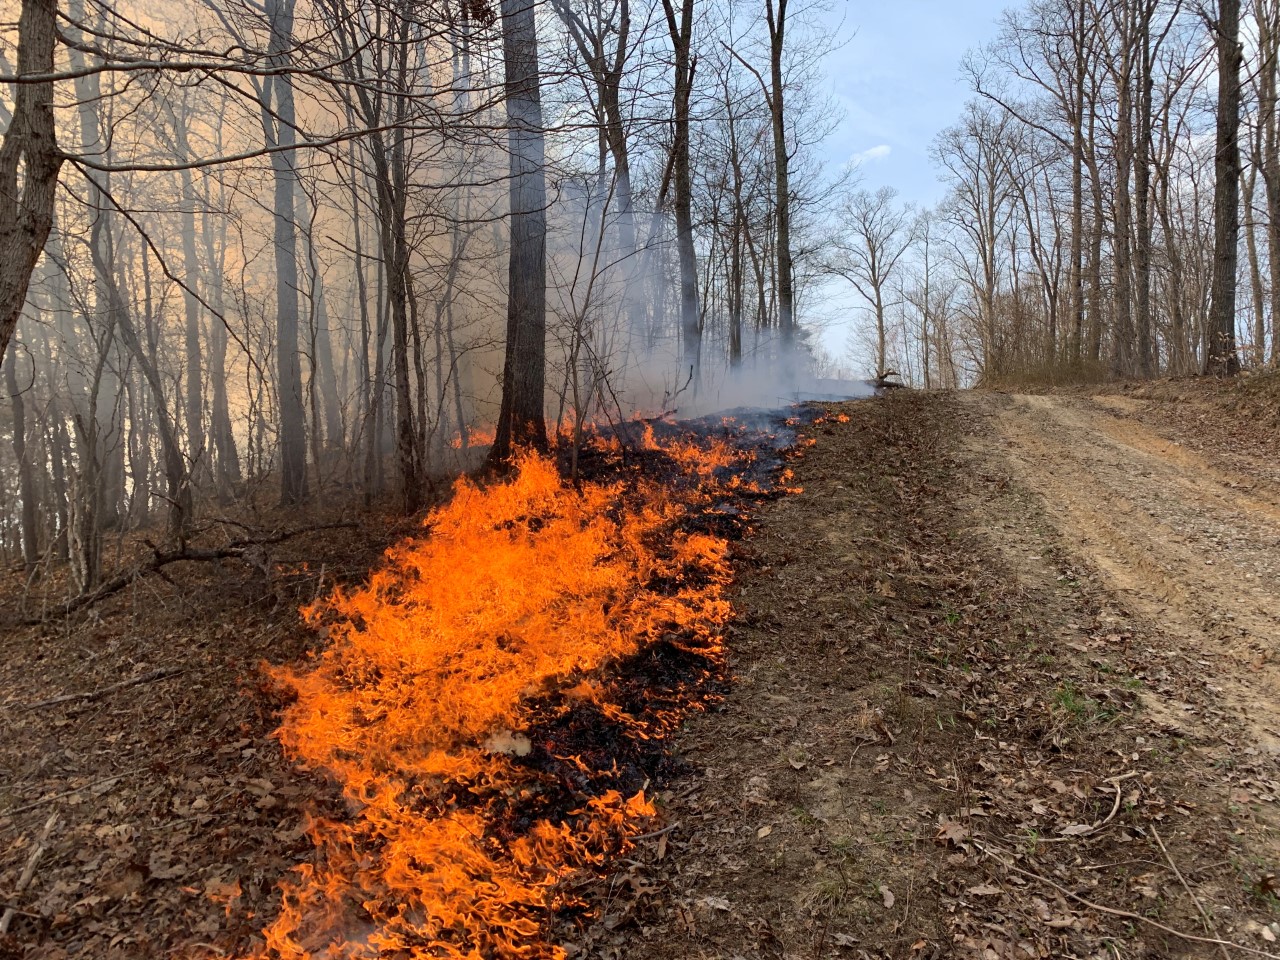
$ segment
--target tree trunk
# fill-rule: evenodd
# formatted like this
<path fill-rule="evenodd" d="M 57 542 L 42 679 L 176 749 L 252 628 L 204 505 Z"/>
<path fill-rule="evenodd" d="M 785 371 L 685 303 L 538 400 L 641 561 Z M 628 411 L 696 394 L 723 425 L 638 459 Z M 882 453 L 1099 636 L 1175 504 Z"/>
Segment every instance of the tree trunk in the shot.
<path fill-rule="evenodd" d="M 39 542 L 36 495 L 34 487 L 32 460 L 27 453 L 27 431 L 24 393 L 31 384 L 20 384 L 17 374 L 17 357 L 16 352 L 6 354 L 3 362 L 6 388 L 10 396 L 12 408 L 12 445 L 18 470 L 20 511 L 20 533 L 23 561 L 27 570 L 33 570 L 39 559 Z"/>
<path fill-rule="evenodd" d="M 488 457 L 490 467 L 506 468 L 520 447 L 546 448 L 547 442 L 544 409 L 546 333 L 546 211 L 545 148 L 534 0 L 501 0 L 506 101 L 508 114 L 510 234 L 507 325 L 502 395 L 495 440 Z"/>
<path fill-rule="evenodd" d="M 1151 298 L 1151 250 L 1152 228 L 1150 209 L 1150 167 L 1152 151 L 1152 123 L 1154 72 L 1151 31 L 1155 0 L 1140 0 L 1139 23 L 1139 79 L 1136 141 L 1134 154 L 1135 240 L 1134 255 L 1136 371 L 1140 377 L 1153 376 L 1156 361 Z"/>
<path fill-rule="evenodd" d="M 1077 365 L 1082 359 L 1085 321 L 1084 265 L 1083 247 L 1084 233 L 1083 195 L 1084 191 L 1084 131 L 1085 85 L 1087 73 L 1086 46 L 1086 3 L 1082 0 L 1075 0 L 1079 16 L 1073 23 L 1075 64 L 1073 93 L 1072 142 L 1070 271 L 1072 326 L 1070 358 Z"/>
<path fill-rule="evenodd" d="M 1131 16 L 1131 0 L 1125 0 L 1121 15 L 1125 20 L 1120 35 L 1121 53 L 1115 75 L 1117 90 L 1117 126 L 1114 146 L 1115 164 L 1115 186 L 1113 200 L 1113 216 L 1114 230 L 1112 254 L 1114 281 L 1114 320 L 1112 332 L 1112 373 L 1119 377 L 1131 376 L 1135 371 L 1134 356 L 1133 299 L 1131 206 L 1132 200 L 1130 185 L 1134 154 L 1133 131 L 1133 42 Z"/>
<path fill-rule="evenodd" d="M 177 437 L 177 431 L 163 392 L 163 384 L 153 357 L 144 349 L 129 314 L 126 300 L 110 266 L 115 260 L 112 238 L 102 217 L 94 225 L 90 246 L 97 270 L 106 278 L 107 307 L 112 325 L 119 332 L 125 348 L 130 352 L 147 382 L 152 395 L 164 464 L 169 508 L 169 535 L 178 542 L 186 539 L 193 517 L 192 494 L 185 463 Z"/>
<path fill-rule="evenodd" d="M 205 442 L 203 427 L 203 389 L 201 363 L 200 305 L 196 292 L 197 279 L 201 274 L 195 243 L 195 211 L 196 199 L 191 172 L 184 169 L 181 174 L 182 184 L 182 242 L 185 274 L 183 291 L 185 319 L 185 409 L 189 453 L 193 464 L 193 475 L 203 462 L 202 475 L 207 468 Z M 188 156 L 184 141 L 181 146 L 183 156 Z"/>
<path fill-rule="evenodd" d="M 1269 0 L 1258 5 L 1259 58 L 1258 71 L 1258 122 L 1261 128 L 1262 150 L 1262 174 L 1266 198 L 1268 259 L 1270 283 L 1270 312 L 1272 341 L 1270 361 L 1273 366 L 1280 363 L 1280 327 L 1280 245 L 1280 114 L 1277 110 L 1277 74 L 1280 67 L 1280 3 Z"/>
<path fill-rule="evenodd" d="M 784 49 L 787 8 L 787 0 L 777 0 L 776 15 L 773 0 L 765 0 L 765 9 L 770 38 L 770 72 L 772 92 L 769 105 L 773 142 L 775 184 L 777 280 L 778 294 L 779 324 L 784 351 L 790 352 L 795 339 L 795 331 L 789 167 L 789 155 L 786 142 L 784 102 L 785 88 L 782 59 Z M 791 367 L 791 357 L 784 357 L 784 371 Z"/>
<path fill-rule="evenodd" d="M 297 176 L 292 149 L 296 142 L 296 116 L 291 75 L 284 71 L 267 79 L 263 84 L 261 121 L 267 145 L 283 148 L 271 153 L 274 193 L 274 256 L 276 272 L 276 349 L 282 503 L 299 503 L 307 497 L 306 420 L 299 351 L 299 284 L 295 211 L 294 207 Z M 294 0 L 264 0 L 270 31 L 268 65 L 282 70 L 288 66 L 293 39 Z"/>
<path fill-rule="evenodd" d="M 691 101 L 693 78 L 696 65 L 691 53 L 694 0 L 682 0 L 679 18 L 671 0 L 662 0 L 674 55 L 675 73 L 673 119 L 672 168 L 677 251 L 680 276 L 680 325 L 685 367 L 689 368 L 695 392 L 700 378 L 701 326 L 698 301 L 696 252 L 694 244 L 692 217 L 692 184 L 690 151 Z"/>
<path fill-rule="evenodd" d="M 226 218 L 220 218 L 220 227 L 215 231 L 212 213 L 206 212 L 202 218 L 202 235 L 209 272 L 210 305 L 214 313 L 210 320 L 210 350 L 208 366 L 211 392 L 210 429 L 218 495 L 229 501 L 242 477 L 228 403 L 226 358 L 229 335 L 226 326 L 223 274 L 224 254 L 226 247 Z"/>
<path fill-rule="evenodd" d="M 1218 375 L 1233 375 L 1239 371 L 1235 332 L 1235 315 L 1239 222 L 1239 153 L 1238 134 L 1240 121 L 1242 49 L 1239 40 L 1240 0 L 1219 0 L 1219 13 L 1214 29 L 1218 60 L 1218 88 L 1215 161 L 1214 224 L 1214 265 L 1204 373 Z"/>
<path fill-rule="evenodd" d="M 1247 262 L 1252 298 L 1252 326 L 1251 363 L 1260 368 L 1265 361 L 1266 316 L 1265 297 L 1256 233 L 1256 222 L 1254 201 L 1256 190 L 1258 150 L 1255 150 L 1247 175 L 1242 170 L 1241 183 L 1241 193 L 1245 208 L 1242 225 L 1245 235 Z"/>
<path fill-rule="evenodd" d="M 54 87 L 52 81 L 17 84 L 12 117 L 0 148 L 0 361 L 4 357 L 25 302 L 30 280 L 52 226 L 57 183 L 62 157 L 57 145 L 53 111 Z M 22 75 L 52 74 L 54 67 L 54 47 L 56 36 L 57 0 L 23 0 L 18 26 L 17 74 Z"/>

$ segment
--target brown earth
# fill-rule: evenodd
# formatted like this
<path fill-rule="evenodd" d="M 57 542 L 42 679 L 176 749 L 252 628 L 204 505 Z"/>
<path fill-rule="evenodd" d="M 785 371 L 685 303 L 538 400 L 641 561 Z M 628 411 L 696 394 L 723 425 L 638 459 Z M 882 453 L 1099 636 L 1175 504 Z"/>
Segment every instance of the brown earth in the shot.
<path fill-rule="evenodd" d="M 737 618 L 728 636 L 736 682 L 726 701 L 691 723 L 677 745 L 688 775 L 657 788 L 665 821 L 596 889 L 597 919 L 563 931 L 570 956 L 632 959 L 1280 956 L 1280 722 L 1280 378 L 1235 383 L 1171 382 L 1047 396 L 907 394 L 829 409 L 792 465 L 804 490 L 767 509 L 752 536 L 735 546 Z M 360 581 L 383 546 L 409 528 L 366 515 L 358 534 L 313 534 L 278 548 L 258 572 L 238 562 L 182 566 L 133 586 L 90 614 L 0 631 L 0 912 L 16 907 L 0 958 L 242 956 L 275 906 L 277 880 L 312 853 L 301 828 L 309 811 L 337 809 L 332 787 L 288 765 L 272 737 L 278 703 L 256 665 L 302 658 L 319 640 L 301 627 L 295 610 L 336 580 Z M 0 602 L 0 617 L 39 614 L 41 590 L 13 575 Z M 45 847 L 26 886 L 18 881 L 36 846 Z"/>
<path fill-rule="evenodd" d="M 1088 957 L 1280 956 L 1280 908 L 1274 874 L 1280 867 L 1280 756 L 1278 748 L 1280 516 L 1269 449 L 1277 424 L 1255 421 L 1252 452 L 1219 429 L 1199 453 L 1188 443 L 1205 421 L 1234 416 L 1211 386 L 1164 385 L 1160 396 L 901 395 L 836 409 L 794 468 L 805 491 L 770 510 L 744 552 L 733 635 L 737 684 L 721 710 L 692 722 L 680 746 L 697 772 L 664 794 L 670 832 L 652 841 L 611 889 L 605 924 L 582 939 L 583 955 L 629 958 Z"/>
<path fill-rule="evenodd" d="M 291 766 L 274 737 L 281 701 L 260 672 L 261 663 L 295 663 L 318 643 L 298 617 L 298 608 L 335 583 L 362 579 L 384 546 L 408 527 L 368 514 L 359 528 L 311 533 L 271 548 L 248 565 L 237 560 L 173 565 L 160 577 L 141 579 L 91 611 L 0 630 L 0 914 L 15 906 L 7 936 L 0 936 L 0 958 L 32 960 L 242 957 L 278 904 L 278 881 L 313 852 L 303 827 L 311 813 L 334 809 L 337 800 L 332 786 Z M 29 584 L 15 572 L 0 591 L 0 623 L 38 617 L 68 591 L 60 581 Z M 260 533 L 340 520 L 336 515 L 307 517 L 297 510 L 244 517 Z M 250 527 L 212 524 L 196 545 L 213 548 Z M 112 562 L 122 568 L 147 557 L 140 543 L 113 544 Z M 34 864 L 29 883 L 20 884 L 27 864 Z"/>

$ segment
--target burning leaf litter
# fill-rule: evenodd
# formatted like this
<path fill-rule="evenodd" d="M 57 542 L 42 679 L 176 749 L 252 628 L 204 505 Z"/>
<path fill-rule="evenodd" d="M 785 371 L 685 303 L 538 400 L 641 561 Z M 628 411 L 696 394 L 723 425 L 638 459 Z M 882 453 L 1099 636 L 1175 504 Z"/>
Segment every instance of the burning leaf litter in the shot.
<path fill-rule="evenodd" d="M 283 884 L 282 910 L 265 932 L 265 956 L 284 958 L 559 958 L 566 955 L 545 933 L 551 915 L 584 907 L 573 881 L 627 850 L 657 814 L 644 789 L 663 757 L 655 742 L 714 694 L 724 666 L 719 634 L 732 613 L 725 592 L 730 579 L 726 529 L 745 526 L 732 501 L 769 495 L 752 475 L 761 465 L 750 444 L 732 444 L 735 426 L 727 422 L 718 437 L 648 424 L 638 452 L 619 442 L 596 444 L 597 467 L 614 478 L 570 485 L 550 458 L 527 453 L 509 482 L 483 487 L 463 479 L 450 502 L 427 517 L 424 534 L 393 547 L 365 587 L 336 593 L 303 611 L 310 624 L 328 629 L 328 648 L 302 667 L 276 669 L 273 677 L 295 696 L 278 735 L 294 760 L 340 782 L 351 813 L 347 819 L 316 820 L 309 829 L 319 855 Z"/>

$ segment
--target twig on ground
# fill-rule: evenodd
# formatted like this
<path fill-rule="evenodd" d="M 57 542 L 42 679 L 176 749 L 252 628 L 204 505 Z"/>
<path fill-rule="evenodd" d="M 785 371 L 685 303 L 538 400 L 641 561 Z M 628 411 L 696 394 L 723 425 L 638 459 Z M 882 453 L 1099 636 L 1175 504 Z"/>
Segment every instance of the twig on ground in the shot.
<path fill-rule="evenodd" d="M 26 709 L 30 710 L 78 701 L 89 702 L 95 701 L 119 690 L 175 676 L 185 672 L 185 668 L 177 667 L 166 667 L 156 669 L 135 677 L 106 686 L 97 690 L 83 693 L 62 695 L 28 704 Z"/>
<path fill-rule="evenodd" d="M 40 837 L 30 855 L 14 890 L 14 896 L 20 895 L 32 881 L 39 861 L 44 852 L 46 842 L 56 823 L 59 815 L 56 811 L 48 819 L 45 824 Z M 6 935 L 13 919 L 18 913 L 23 912 L 12 906 L 6 906 L 3 915 L 0 915 L 0 935 Z"/>
<path fill-rule="evenodd" d="M 636 841 L 654 838 L 662 836 L 675 830 L 681 825 L 677 822 L 669 825 L 661 829 L 635 836 L 631 840 Z"/>
<path fill-rule="evenodd" d="M 64 799 L 87 790 L 120 780 L 136 772 L 146 769 L 146 767 L 139 767 L 99 779 L 71 790 L 41 798 L 18 807 L 0 811 L 0 818 L 7 818 L 57 800 Z"/>
<path fill-rule="evenodd" d="M 982 852 L 991 857 L 1013 872 L 1046 885 L 1089 909 L 1148 925 L 1183 940 L 1221 946 L 1272 960 L 1280 960 L 1279 955 L 1230 941 L 1212 937 L 1204 937 L 1177 930 L 1137 913 L 1104 906 L 1087 899 L 1043 876 L 1015 865 L 973 839 L 973 845 Z"/>
<path fill-rule="evenodd" d="M 44 919 L 41 915 L 21 908 L 14 904 L 7 901 L 0 900 L 0 908 L 3 908 L 5 913 L 11 913 L 14 915 L 39 920 Z"/>
<path fill-rule="evenodd" d="M 1193 902 L 1204 921 L 1207 933 L 1217 936 L 1216 928 L 1201 902 L 1191 888 L 1172 857 L 1153 823 L 1149 826 L 1153 836 L 1160 847 L 1170 867 Z M 1225 960 L 1230 960 L 1225 947 L 1220 944 L 1219 949 Z"/>
<path fill-rule="evenodd" d="M 1121 782 L 1139 775 L 1137 771 L 1115 777 L 1109 778 L 1104 782 L 1112 785 L 1116 791 L 1112 809 L 1105 818 L 1095 823 L 1085 832 L 1062 837 L 1039 838 L 1037 843 L 1064 843 L 1079 840 L 1095 835 L 1113 820 L 1119 811 L 1122 797 Z"/>

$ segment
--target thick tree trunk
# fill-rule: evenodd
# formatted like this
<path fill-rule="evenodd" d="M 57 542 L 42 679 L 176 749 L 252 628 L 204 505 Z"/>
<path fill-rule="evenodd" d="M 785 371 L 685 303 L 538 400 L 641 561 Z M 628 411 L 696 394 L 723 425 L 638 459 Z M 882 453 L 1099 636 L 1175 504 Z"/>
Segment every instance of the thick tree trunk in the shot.
<path fill-rule="evenodd" d="M 495 439 L 489 455 L 490 467 L 505 468 L 519 447 L 546 448 L 547 442 L 544 409 L 546 332 L 546 209 L 545 148 L 534 0 L 501 0 L 506 101 L 508 116 L 510 232 L 507 326 L 502 395 Z"/>
<path fill-rule="evenodd" d="M 62 159 L 57 145 L 53 111 L 54 87 L 52 82 L 17 84 L 12 118 L 0 147 L 0 361 L 4 357 L 25 302 L 30 280 L 52 226 L 57 182 Z M 57 0 L 23 0 L 18 27 L 17 74 L 22 75 L 43 75 L 53 73 L 56 32 Z"/>
<path fill-rule="evenodd" d="M 1235 316 L 1239 223 L 1239 150 L 1238 135 L 1240 120 L 1242 51 L 1239 40 L 1240 0 L 1219 0 L 1217 20 L 1214 29 L 1218 58 L 1218 85 L 1215 168 L 1214 221 L 1214 265 L 1204 373 L 1231 376 L 1239 371 L 1235 332 Z"/>

